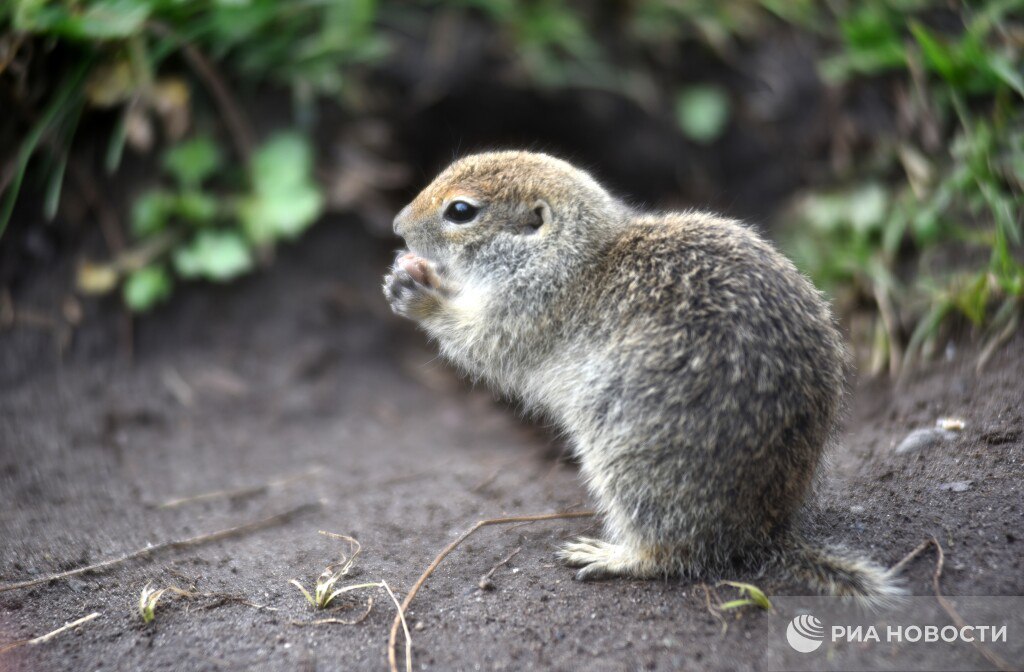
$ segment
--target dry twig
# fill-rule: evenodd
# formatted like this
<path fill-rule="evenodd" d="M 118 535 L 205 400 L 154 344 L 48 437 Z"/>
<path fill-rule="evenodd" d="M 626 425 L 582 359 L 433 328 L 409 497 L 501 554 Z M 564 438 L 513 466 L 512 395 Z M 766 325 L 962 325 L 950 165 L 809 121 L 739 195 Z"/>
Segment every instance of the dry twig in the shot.
<path fill-rule="evenodd" d="M 71 570 L 48 575 L 34 579 L 0 585 L 0 593 L 13 590 L 27 588 L 57 580 L 67 578 L 85 573 L 103 571 L 131 560 L 166 550 L 187 548 L 244 534 L 286 522 L 297 516 L 322 507 L 322 502 L 318 501 L 305 504 L 260 520 L 206 534 L 183 539 L 167 541 L 145 547 L 114 558 Z"/>
<path fill-rule="evenodd" d="M 230 91 L 225 81 L 213 64 L 198 48 L 186 41 L 169 26 L 160 22 L 152 21 L 146 25 L 154 32 L 163 37 L 174 40 L 180 44 L 182 55 L 204 84 L 212 96 L 222 116 L 239 158 L 247 165 L 253 152 L 254 136 L 251 126 Z"/>
<path fill-rule="evenodd" d="M 496 469 L 487 477 L 471 489 L 470 492 L 475 494 L 480 492 L 494 482 L 502 472 L 504 467 L 500 467 Z"/>
<path fill-rule="evenodd" d="M 65 625 L 41 636 L 32 639 L 17 641 L 7 645 L 0 647 L 0 654 L 24 645 L 36 645 L 44 643 L 67 631 L 75 629 L 88 622 L 100 616 L 101 612 L 95 612 L 86 616 L 65 624 Z"/>
<path fill-rule="evenodd" d="M 214 592 L 198 592 L 194 590 L 188 590 L 182 589 L 176 586 L 169 586 L 166 590 L 175 595 L 190 600 L 202 598 L 205 599 L 212 599 L 215 601 L 200 608 L 206 610 L 211 609 L 221 606 L 226 603 L 232 602 L 253 608 L 257 610 L 278 611 L 278 608 L 259 604 L 250 601 L 245 596 L 228 593 Z"/>
<path fill-rule="evenodd" d="M 97 184 L 91 171 L 77 159 L 72 159 L 68 164 L 69 174 L 86 204 L 94 213 L 100 225 L 100 229 L 109 252 L 113 257 L 121 254 L 126 247 L 121 225 L 116 209 L 104 198 L 103 191 Z"/>
<path fill-rule="evenodd" d="M 714 618 L 720 622 L 721 626 L 721 636 L 725 635 L 728 629 L 728 624 L 726 620 L 722 615 L 716 606 L 712 605 L 711 598 L 712 591 L 715 593 L 716 603 L 721 604 L 721 600 L 718 596 L 717 591 L 702 582 L 698 587 L 703 589 L 705 597 L 705 603 L 707 610 Z"/>
<path fill-rule="evenodd" d="M 478 585 L 481 590 L 492 590 L 494 585 L 491 579 L 496 570 L 508 563 L 517 555 L 521 552 L 522 548 L 518 546 L 514 551 L 491 567 L 491 569 L 478 580 Z"/>
<path fill-rule="evenodd" d="M 480 520 L 441 551 L 414 584 L 398 608 L 398 613 L 391 629 L 388 647 L 388 659 L 391 672 L 398 672 L 395 648 L 396 648 L 398 628 L 402 626 L 405 630 L 407 640 L 406 653 L 406 667 L 411 671 L 411 643 L 404 615 L 419 590 L 444 559 L 448 555 L 471 535 L 482 527 L 507 524 L 534 522 L 562 519 L 593 517 L 595 513 L 591 511 L 567 512 L 497 518 Z"/>
<path fill-rule="evenodd" d="M 961 629 L 968 624 L 941 591 L 940 582 L 944 565 L 944 551 L 937 538 L 933 536 L 920 544 L 891 568 L 890 573 L 896 574 L 930 546 L 934 546 L 936 553 L 936 563 L 932 578 L 932 583 L 934 594 L 940 605 L 953 622 Z M 1002 672 L 1010 672 L 1015 669 L 1010 663 L 994 652 L 990 650 L 975 638 L 971 643 L 985 659 Z"/>
<path fill-rule="evenodd" d="M 976 362 L 975 372 L 980 374 L 990 359 L 998 350 L 1016 334 L 1020 320 L 1018 315 L 1014 315 L 1005 326 L 1002 331 L 990 338 L 984 346 Z"/>
<path fill-rule="evenodd" d="M 233 489 L 220 490 L 194 495 L 169 499 L 157 505 L 158 508 L 173 508 L 187 504 L 218 499 L 237 499 L 246 498 L 261 494 L 270 490 L 286 486 L 317 474 L 323 469 L 319 466 L 314 466 L 302 472 L 256 485 Z"/>
<path fill-rule="evenodd" d="M 364 612 L 357 618 L 353 620 L 348 620 L 336 618 L 326 618 L 309 621 L 290 621 L 290 624 L 296 626 L 312 626 L 329 624 L 355 625 L 364 621 L 369 615 L 373 608 L 373 598 L 369 597 L 367 601 L 367 606 Z"/>
<path fill-rule="evenodd" d="M 888 289 L 876 282 L 873 286 L 873 291 L 887 338 L 889 354 L 889 375 L 894 379 L 899 373 L 902 366 L 902 354 L 899 341 L 899 324 L 895 307 L 893 303 Z"/>

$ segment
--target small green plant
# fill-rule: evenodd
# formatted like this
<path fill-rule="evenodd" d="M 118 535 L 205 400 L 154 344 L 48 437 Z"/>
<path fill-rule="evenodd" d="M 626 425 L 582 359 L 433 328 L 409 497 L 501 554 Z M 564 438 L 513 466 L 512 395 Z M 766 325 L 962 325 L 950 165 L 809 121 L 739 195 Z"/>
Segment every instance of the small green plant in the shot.
<path fill-rule="evenodd" d="M 355 561 L 361 551 L 361 546 L 358 541 L 349 536 L 320 530 L 319 534 L 348 543 L 348 553 L 343 553 L 338 562 L 328 566 L 317 579 L 312 594 L 295 578 L 288 582 L 298 588 L 310 605 L 317 610 L 326 609 L 337 596 L 350 592 L 370 588 L 381 588 L 386 592 L 396 608 L 397 612 L 395 627 L 400 623 L 406 639 L 406 671 L 412 672 L 412 643 L 411 636 L 403 607 L 386 581 L 367 582 L 334 589 L 337 582 L 351 572 Z M 333 618 L 320 619 L 305 623 L 297 623 L 311 625 L 333 623 L 341 623 L 352 625 L 362 621 L 372 608 L 372 598 L 363 616 L 353 621 L 344 621 Z M 395 638 L 393 633 L 391 643 L 393 648 Z M 392 670 L 396 664 L 392 661 Z"/>
<path fill-rule="evenodd" d="M 727 585 L 738 589 L 740 598 L 721 603 L 718 608 L 724 611 L 732 610 L 748 606 L 756 606 L 765 610 L 772 610 L 773 606 L 763 591 L 753 584 L 731 581 L 723 581 L 719 585 Z"/>
<path fill-rule="evenodd" d="M 361 550 L 361 546 L 358 541 L 349 536 L 320 531 L 320 534 L 333 538 L 343 540 L 349 544 L 349 554 L 343 553 L 339 562 L 327 567 L 316 580 L 312 594 L 295 578 L 288 582 L 299 589 L 310 605 L 316 609 L 326 609 L 337 596 L 355 590 L 379 585 L 378 583 L 362 584 L 335 589 L 337 582 L 349 574 Z"/>
<path fill-rule="evenodd" d="M 296 578 L 288 581 L 298 588 L 311 606 L 317 609 L 326 609 L 336 596 L 346 593 L 346 589 L 333 590 L 334 585 L 345 576 L 345 572 L 336 572 L 328 568 L 318 577 L 312 595 Z"/>
<path fill-rule="evenodd" d="M 160 599 L 168 589 L 166 588 L 157 590 L 151 587 L 151 583 L 147 583 L 140 595 L 138 606 L 138 612 L 144 623 L 148 624 L 154 621 L 157 604 Z"/>

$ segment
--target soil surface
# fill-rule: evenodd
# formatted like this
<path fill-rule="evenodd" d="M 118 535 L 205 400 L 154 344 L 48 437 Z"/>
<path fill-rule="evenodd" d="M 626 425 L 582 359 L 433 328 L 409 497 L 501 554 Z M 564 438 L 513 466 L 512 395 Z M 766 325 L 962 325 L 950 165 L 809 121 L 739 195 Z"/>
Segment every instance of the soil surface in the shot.
<path fill-rule="evenodd" d="M 38 320 L 22 320 L 0 335 L 0 582 L 22 581 L 116 557 L 140 548 L 240 525 L 308 504 L 313 507 L 280 523 L 201 545 L 158 551 L 110 569 L 0 594 L 0 646 L 35 637 L 95 611 L 102 616 L 53 640 L 0 652 L 0 670 L 386 670 L 386 644 L 395 609 L 383 591 L 360 591 L 338 598 L 336 613 L 312 612 L 290 578 L 309 586 L 345 547 L 317 530 L 353 535 L 363 546 L 353 571 L 340 585 L 385 580 L 401 598 L 440 550 L 480 518 L 589 508 L 590 501 L 556 435 L 519 417 L 514 408 L 459 380 L 411 326 L 391 316 L 377 287 L 392 251 L 348 219 L 324 222 L 298 245 L 281 251 L 273 269 L 228 287 L 183 289 L 168 306 L 138 323 L 131 364 L 119 344 L 117 320 L 86 307 L 85 325 L 59 356 L 60 335 Z M 858 383 L 842 441 L 829 468 L 813 519 L 822 539 L 843 543 L 890 565 L 933 534 L 946 549 L 943 589 L 951 595 L 1024 595 L 1024 337 L 1018 334 L 977 374 L 974 349 L 954 346 L 899 388 L 879 381 Z M 494 669 L 760 669 L 768 624 L 762 613 L 746 612 L 725 631 L 708 611 L 703 590 L 687 581 L 578 583 L 552 557 L 557 544 L 575 535 L 597 533 L 597 521 L 584 519 L 484 528 L 445 559 L 409 611 L 416 669 L 451 670 Z M 18 311 L 56 312 L 67 285 L 65 268 L 25 281 L 12 298 Z M 945 442 L 898 455 L 894 448 L 909 432 L 947 416 L 962 418 L 966 427 Z M 143 626 L 135 607 L 146 583 L 208 594 L 190 598 L 164 595 L 152 624 Z M 931 595 L 932 554 L 907 567 L 907 585 L 914 594 Z M 294 625 L 326 616 L 356 620 L 372 594 L 372 611 L 358 624 Z M 801 592 L 770 577 L 735 576 L 755 581 L 768 592 Z M 219 491 L 236 494 L 167 504 L 176 499 Z M 478 582 L 495 566 L 487 591 Z"/>

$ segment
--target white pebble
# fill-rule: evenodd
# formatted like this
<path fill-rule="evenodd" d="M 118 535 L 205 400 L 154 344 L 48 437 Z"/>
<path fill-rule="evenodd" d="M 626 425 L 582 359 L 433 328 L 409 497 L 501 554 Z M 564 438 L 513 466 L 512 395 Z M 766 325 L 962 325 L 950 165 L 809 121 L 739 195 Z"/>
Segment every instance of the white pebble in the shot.
<path fill-rule="evenodd" d="M 913 429 L 895 448 L 895 454 L 900 454 L 934 447 L 944 442 L 954 438 L 955 434 L 948 430 L 936 428 Z"/>

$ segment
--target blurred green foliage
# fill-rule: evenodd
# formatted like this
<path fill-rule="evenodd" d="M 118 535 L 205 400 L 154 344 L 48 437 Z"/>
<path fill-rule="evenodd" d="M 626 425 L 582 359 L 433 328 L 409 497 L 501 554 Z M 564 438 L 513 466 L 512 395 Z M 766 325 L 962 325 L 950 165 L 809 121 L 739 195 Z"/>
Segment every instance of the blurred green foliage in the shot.
<path fill-rule="evenodd" d="M 680 91 L 676 99 L 676 116 L 681 130 L 690 138 L 701 143 L 710 143 L 721 135 L 729 118 L 730 108 L 727 93 L 719 87 L 708 85 L 694 85 Z"/>
<path fill-rule="evenodd" d="M 107 150 L 107 168 L 117 169 L 125 145 L 148 148 L 154 119 L 161 123 L 167 185 L 139 195 L 131 216 L 135 246 L 120 260 L 85 268 L 83 287 L 110 289 L 120 283 L 127 304 L 143 311 L 167 296 L 177 279 L 228 280 L 255 267 L 277 241 L 298 236 L 324 210 L 324 196 L 311 175 L 314 160 L 307 127 L 250 148 L 204 64 L 212 63 L 246 85 L 269 84 L 290 91 L 302 121 L 317 100 L 359 108 L 373 89 L 374 68 L 387 64 L 397 39 L 415 36 L 425 45 L 439 15 L 474 15 L 506 49 L 504 74 L 541 88 L 604 88 L 636 101 L 646 110 L 675 120 L 681 133 L 699 144 L 714 145 L 740 115 L 738 91 L 699 73 L 675 78 L 680 53 L 699 53 L 727 70 L 735 66 L 735 54 L 774 31 L 790 31 L 815 45 L 819 75 L 838 100 L 864 86 L 887 92 L 898 132 L 881 130 L 867 150 L 796 200 L 784 241 L 802 269 L 841 300 L 878 309 L 873 334 L 877 358 L 897 370 L 901 360 L 933 347 L 947 318 L 955 315 L 995 335 L 1019 323 L 1024 285 L 1020 248 L 1024 179 L 1024 0 L 978 0 L 955 4 L 940 0 L 670 0 L 611 4 L 542 0 L 434 0 L 419 4 L 387 0 L 14 0 L 0 6 L 0 75 L 6 49 L 27 38 L 70 49 L 77 58 L 57 72 L 16 152 L 0 208 L 1 235 L 31 158 L 46 146 L 48 181 L 44 211 L 56 213 L 69 148 L 82 112 L 97 106 L 122 110 Z M 184 60 L 213 96 L 230 144 L 222 146 L 211 136 L 187 132 L 193 105 L 190 86 L 174 76 Z"/>
<path fill-rule="evenodd" d="M 204 49 L 213 60 L 226 62 L 233 69 L 256 80 L 270 79 L 298 91 L 337 93 L 343 88 L 345 68 L 352 64 L 372 60 L 384 54 L 386 42 L 375 28 L 377 0 L 293 0 L 286 2 L 271 0 L 14 0 L 5 10 L 14 31 L 97 47 L 112 46 L 111 42 L 134 40 L 146 47 L 135 67 L 148 71 L 185 40 Z"/>
<path fill-rule="evenodd" d="M 149 148 L 153 117 L 162 117 L 165 139 L 173 143 L 185 130 L 182 120 L 191 116 L 189 88 L 178 79 L 161 80 L 158 75 L 167 57 L 183 49 L 201 50 L 205 57 L 190 56 L 202 71 L 211 60 L 226 64 L 234 74 L 256 83 L 267 80 L 290 88 L 297 98 L 343 94 L 345 68 L 384 54 L 384 40 L 373 27 L 376 2 L 363 0 L 345 2 L 252 0 L 216 0 L 196 3 L 173 0 L 16 0 L 0 9 L 0 28 L 10 22 L 5 36 L 37 37 L 73 49 L 79 61 L 57 85 L 19 151 L 15 174 L 0 204 L 0 235 L 8 222 L 30 159 L 47 135 L 56 135 L 61 160 L 52 163 L 46 209 L 49 218 L 56 212 L 68 149 L 83 109 L 121 107 L 124 115 L 111 137 L 107 163 L 110 170 L 118 169 L 124 144 L 134 138 L 145 150 Z M 280 134 L 254 150 L 244 145 L 245 137 L 236 137 L 235 157 L 228 159 L 213 138 L 197 136 L 173 145 L 163 154 L 161 165 L 173 185 L 146 191 L 133 204 L 130 230 L 136 245 L 107 264 L 87 264 L 79 275 L 79 289 L 87 293 L 107 293 L 121 283 L 124 300 L 131 309 L 143 312 L 170 295 L 175 278 L 227 281 L 251 270 L 278 240 L 297 237 L 321 215 L 325 197 L 312 177 L 313 155 L 308 137 L 301 133 Z"/>
<path fill-rule="evenodd" d="M 921 17 L 943 5 L 923 0 L 850 2 L 848 12 L 835 16 L 843 49 L 820 65 L 822 76 L 838 88 L 871 77 L 899 77 L 917 99 L 915 108 L 945 141 L 931 144 L 911 134 L 879 139 L 877 151 L 882 158 L 855 172 L 844 188 L 832 193 L 807 195 L 797 206 L 797 223 L 788 230 L 787 245 L 802 268 L 834 294 L 865 298 L 883 311 L 875 321 L 875 367 L 896 371 L 936 347 L 945 319 L 957 314 L 996 340 L 1018 327 L 1024 296 L 1024 266 L 1021 262 L 1021 214 L 1024 203 L 1024 25 L 1019 14 L 1024 2 L 1016 0 L 970 3 L 959 17 L 960 29 L 943 32 L 927 27 Z M 911 325 L 908 338 L 900 332 L 903 322 Z"/>
<path fill-rule="evenodd" d="M 126 304 L 134 310 L 145 311 L 169 295 L 173 282 L 167 259 L 177 278 L 225 282 L 253 270 L 256 256 L 279 240 L 297 237 L 321 215 L 324 200 L 312 179 L 312 153 L 308 141 L 297 133 L 275 135 L 255 152 L 249 167 L 248 190 L 240 193 L 206 191 L 206 185 L 213 181 L 223 161 L 218 147 L 208 138 L 198 137 L 170 148 L 163 156 L 162 165 L 174 186 L 152 189 L 142 194 L 134 203 L 130 227 L 140 249 L 147 252 L 130 264 L 111 264 L 102 277 L 118 277 L 119 272 L 128 271 L 123 291 Z M 90 286 L 88 278 L 79 285 L 100 292 L 111 288 L 111 283 Z"/>

